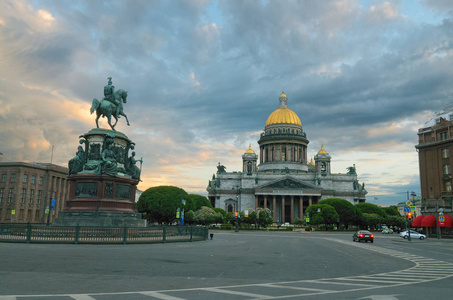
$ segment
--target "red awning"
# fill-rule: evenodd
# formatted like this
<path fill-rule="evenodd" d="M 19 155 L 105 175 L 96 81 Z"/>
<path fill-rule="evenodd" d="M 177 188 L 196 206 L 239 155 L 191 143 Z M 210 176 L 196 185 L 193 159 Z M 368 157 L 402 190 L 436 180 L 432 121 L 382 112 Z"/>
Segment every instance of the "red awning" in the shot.
<path fill-rule="evenodd" d="M 436 217 L 433 215 L 425 215 L 421 223 L 421 227 L 436 227 Z"/>
<path fill-rule="evenodd" d="M 412 224 L 412 227 L 422 227 L 421 225 L 422 221 L 424 218 L 424 216 L 422 215 L 418 215 L 420 216 L 417 216 L 414 220 Z"/>
<path fill-rule="evenodd" d="M 444 215 L 443 218 L 444 216 L 444 222 L 439 222 L 439 227 L 453 227 L 453 219 L 452 217 L 448 215 Z"/>

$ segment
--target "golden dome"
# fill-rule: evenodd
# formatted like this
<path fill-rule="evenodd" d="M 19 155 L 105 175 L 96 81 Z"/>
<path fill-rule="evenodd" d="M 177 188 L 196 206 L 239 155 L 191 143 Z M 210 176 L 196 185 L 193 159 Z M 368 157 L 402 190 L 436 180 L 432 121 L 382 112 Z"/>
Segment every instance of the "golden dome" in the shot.
<path fill-rule="evenodd" d="M 301 122 L 299 118 L 296 113 L 287 107 L 285 106 L 281 106 L 273 112 L 271 114 L 268 118 L 266 122 L 266 126 L 276 124 L 293 124 L 301 126 Z"/>
<path fill-rule="evenodd" d="M 251 145 L 250 143 L 249 148 L 245 153 L 251 153 L 255 154 L 255 152 L 251 149 Z"/>
<path fill-rule="evenodd" d="M 283 90 L 280 96 L 281 97 L 287 97 L 284 91 Z"/>
<path fill-rule="evenodd" d="M 323 144 L 321 148 L 321 150 L 317 153 L 320 154 L 327 154 L 327 153 L 324 149 Z"/>
<path fill-rule="evenodd" d="M 313 166 L 315 166 L 315 164 L 313 160 L 313 158 L 311 158 L 311 160 L 309 164 Z"/>

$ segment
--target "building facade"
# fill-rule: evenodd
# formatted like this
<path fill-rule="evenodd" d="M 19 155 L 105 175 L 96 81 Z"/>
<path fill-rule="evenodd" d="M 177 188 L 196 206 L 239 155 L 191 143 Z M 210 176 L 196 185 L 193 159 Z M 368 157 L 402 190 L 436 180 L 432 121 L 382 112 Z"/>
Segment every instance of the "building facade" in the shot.
<path fill-rule="evenodd" d="M 453 225 L 452 202 L 453 196 L 451 167 L 453 163 L 453 102 L 435 114 L 434 118 L 425 123 L 423 127 L 418 130 L 418 144 L 415 146 L 419 155 L 419 162 L 421 193 L 421 211 L 422 215 L 413 226 L 428 227 L 430 231 L 436 231 L 436 227 L 445 228 L 441 230 L 445 232 L 450 232 Z M 439 216 L 444 218 L 440 218 L 443 222 L 439 221 Z"/>
<path fill-rule="evenodd" d="M 64 201 L 68 195 L 69 190 L 68 175 L 68 168 L 53 164 L 45 163 L 5 162 L 0 162 L 0 222 L 7 223 L 13 222 L 16 223 L 41 223 L 52 222 L 53 218 L 57 217 L 58 211 L 62 209 L 64 205 Z M 55 199 L 55 210 L 46 212 L 46 208 L 50 208 L 51 198 Z"/>
<path fill-rule="evenodd" d="M 355 166 L 350 166 L 346 174 L 332 174 L 331 169 L 331 157 L 322 145 L 315 158 L 308 161 L 307 149 L 309 142 L 298 115 L 287 106 L 287 96 L 283 91 L 279 98 L 279 107 L 269 115 L 258 143 L 260 147 L 258 156 L 250 146 L 242 157 L 243 167 L 241 172 L 226 172 L 225 167 L 219 164 L 217 171 L 209 182 L 207 189 L 210 202 L 213 206 L 222 208 L 229 212 L 252 210 L 259 208 L 269 208 L 275 223 L 292 223 L 295 218 L 303 219 L 305 208 L 321 200 L 334 197 L 346 199 L 352 203 L 364 202 L 366 193 L 364 185 L 359 183 Z"/>

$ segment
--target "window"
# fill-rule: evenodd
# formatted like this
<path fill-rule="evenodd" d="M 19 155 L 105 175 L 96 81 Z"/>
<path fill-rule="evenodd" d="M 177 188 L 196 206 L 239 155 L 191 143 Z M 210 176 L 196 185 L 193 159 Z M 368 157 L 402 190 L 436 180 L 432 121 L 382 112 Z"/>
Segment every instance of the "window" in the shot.
<path fill-rule="evenodd" d="M 32 175 L 31 179 L 31 183 L 34 184 L 35 184 L 36 176 L 34 175 Z"/>
<path fill-rule="evenodd" d="M 451 174 L 451 169 L 449 164 L 447 165 L 443 165 L 443 170 L 445 175 L 447 175 Z"/>
<path fill-rule="evenodd" d="M 41 204 L 42 194 L 42 190 L 38 190 L 37 200 L 37 204 L 40 205 Z"/>
<path fill-rule="evenodd" d="M 444 140 L 448 139 L 448 132 L 444 132 L 440 133 L 440 140 Z"/>
<path fill-rule="evenodd" d="M 8 201 L 9 204 L 13 202 L 14 194 L 14 188 L 10 188 L 9 190 Z"/>
<path fill-rule="evenodd" d="M 43 178 L 41 175 L 39 178 L 39 185 L 42 185 L 43 183 Z"/>
<path fill-rule="evenodd" d="M 10 182 L 13 183 L 15 182 L 15 173 L 12 173 L 11 176 Z"/>
<path fill-rule="evenodd" d="M 27 183 L 28 176 L 29 175 L 25 174 L 23 176 L 23 183 Z"/>
<path fill-rule="evenodd" d="M 448 181 L 444 183 L 444 187 L 446 192 L 451 192 L 451 183 L 452 182 Z"/>
<path fill-rule="evenodd" d="M 7 180 L 7 175 L 8 174 L 4 173 L 2 175 L 2 183 L 5 183 Z"/>
<path fill-rule="evenodd" d="M 4 188 L 1 188 L 0 191 L 0 204 L 2 204 L 4 200 Z"/>
<path fill-rule="evenodd" d="M 26 189 L 24 187 L 22 190 L 21 199 L 21 203 L 24 204 L 25 202 L 26 193 Z"/>
<path fill-rule="evenodd" d="M 34 189 L 31 189 L 30 192 L 29 204 L 32 205 L 33 205 L 34 199 Z"/>
<path fill-rule="evenodd" d="M 443 149 L 442 150 L 442 157 L 445 158 L 449 158 L 449 149 L 447 148 Z"/>

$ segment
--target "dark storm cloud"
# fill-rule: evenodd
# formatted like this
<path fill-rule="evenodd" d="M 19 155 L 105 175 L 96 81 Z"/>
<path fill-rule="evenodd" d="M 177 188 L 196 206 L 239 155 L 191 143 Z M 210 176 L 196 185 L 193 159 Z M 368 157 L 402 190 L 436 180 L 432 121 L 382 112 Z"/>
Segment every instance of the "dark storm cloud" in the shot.
<path fill-rule="evenodd" d="M 429 112 L 439 110 L 444 103 L 452 101 L 452 43 L 453 23 L 451 1 L 422 1 L 415 4 L 432 13 L 420 23 L 416 14 L 402 10 L 404 1 L 381 1 L 367 2 L 366 7 L 356 0 L 336 1 L 107 1 L 6 1 L 0 4 L 0 105 L 0 116 L 2 140 L 15 145 L 27 145 L 27 140 L 36 141 L 18 155 L 20 146 L 6 146 L 0 152 L 14 154 L 15 159 L 35 160 L 46 156 L 51 145 L 64 141 L 58 153 L 63 162 L 75 152 L 78 133 L 87 131 L 94 125 L 93 116 L 87 114 L 93 98 L 101 98 L 110 75 L 116 88 L 128 90 L 128 102 L 124 106 L 132 125 L 127 127 L 121 118 L 119 127 L 134 141 L 142 143 L 148 164 L 156 168 L 165 168 L 171 176 L 178 173 L 177 167 L 198 164 L 215 165 L 218 160 L 237 160 L 240 168 L 240 158 L 230 158 L 234 151 L 245 151 L 249 142 L 258 151 L 256 141 L 268 117 L 278 106 L 278 97 L 283 89 L 288 96 L 288 106 L 298 114 L 310 141 L 309 152 L 316 152 L 323 143 L 328 143 L 328 150 L 338 154 L 359 149 L 383 149 L 390 146 L 388 151 L 411 152 L 417 139 L 416 129 L 425 122 Z M 19 120 L 25 120 L 17 129 L 24 137 L 20 140 L 10 132 Z"/>

